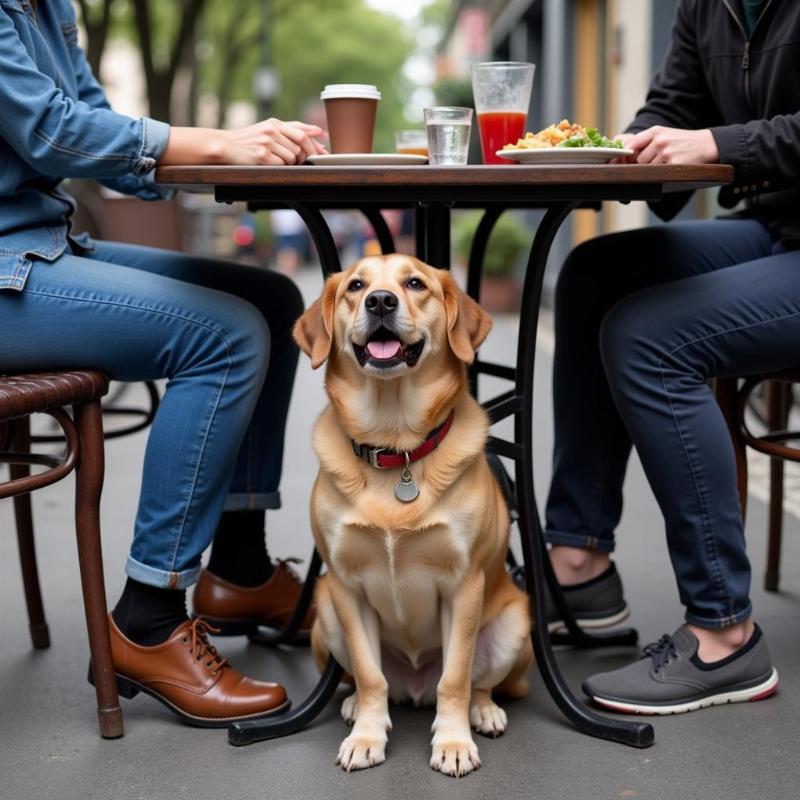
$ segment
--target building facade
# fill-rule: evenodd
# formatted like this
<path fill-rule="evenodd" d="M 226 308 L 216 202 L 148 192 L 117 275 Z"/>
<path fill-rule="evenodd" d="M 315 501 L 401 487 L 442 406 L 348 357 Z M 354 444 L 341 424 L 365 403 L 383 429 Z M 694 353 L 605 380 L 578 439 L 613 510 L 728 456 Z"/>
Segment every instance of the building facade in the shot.
<path fill-rule="evenodd" d="M 652 76 L 660 67 L 665 53 L 677 0 L 456 0 L 452 7 L 437 66 L 442 77 L 468 80 L 471 64 L 483 60 L 530 61 L 537 65 L 527 129 L 536 130 L 566 117 L 611 135 L 622 132 L 643 102 Z M 653 219 L 642 202 L 626 205 L 607 203 L 602 212 L 582 211 L 574 215 L 567 245 L 603 232 L 643 226 Z M 706 197 L 698 196 L 685 214 L 696 217 L 705 213 Z"/>

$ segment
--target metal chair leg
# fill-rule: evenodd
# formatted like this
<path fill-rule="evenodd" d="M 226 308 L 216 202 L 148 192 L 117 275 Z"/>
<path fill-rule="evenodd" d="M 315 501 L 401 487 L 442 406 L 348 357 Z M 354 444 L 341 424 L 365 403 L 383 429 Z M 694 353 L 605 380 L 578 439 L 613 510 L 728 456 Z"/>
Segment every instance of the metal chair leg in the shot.
<path fill-rule="evenodd" d="M 45 618 L 36 558 L 31 498 L 30 492 L 13 497 L 20 560 L 32 645 L 34 649 L 47 649 L 50 644 L 49 630 Z M 12 429 L 12 447 L 16 452 L 27 453 L 30 447 L 30 418 L 26 416 L 11 423 Z M 12 480 L 30 475 L 30 466 L 23 464 L 10 464 L 10 476 Z"/>
<path fill-rule="evenodd" d="M 784 461 L 779 458 L 770 458 L 770 482 L 769 491 L 767 560 L 764 579 L 764 587 L 766 591 L 775 592 L 779 590 L 781 552 L 782 541 L 784 485 Z M 770 433 L 787 429 L 791 394 L 791 384 L 772 381 L 767 386 L 767 425 Z"/>
<path fill-rule="evenodd" d="M 729 430 L 734 450 L 737 470 L 737 484 L 743 520 L 746 519 L 748 487 L 748 472 L 747 467 L 746 444 L 741 432 L 739 424 L 738 405 L 738 381 L 734 378 L 719 379 L 714 380 L 714 393 Z"/>
<path fill-rule="evenodd" d="M 102 738 L 117 738 L 123 735 L 123 723 L 111 653 L 101 547 L 99 509 L 104 473 L 104 453 L 101 403 L 97 401 L 74 407 L 74 415 L 80 438 L 80 458 L 76 473 L 76 527 L 79 563 L 93 674 L 97 697 L 99 727 Z"/>

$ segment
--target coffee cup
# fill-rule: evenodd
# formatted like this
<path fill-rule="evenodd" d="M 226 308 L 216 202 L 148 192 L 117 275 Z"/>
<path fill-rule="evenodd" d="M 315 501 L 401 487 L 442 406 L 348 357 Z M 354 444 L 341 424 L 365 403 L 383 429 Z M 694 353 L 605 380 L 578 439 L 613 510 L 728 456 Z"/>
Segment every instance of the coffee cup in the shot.
<path fill-rule="evenodd" d="M 373 139 L 378 102 L 381 98 L 381 94 L 375 85 L 355 84 L 333 84 L 325 86 L 320 98 L 325 104 L 328 129 L 330 140 L 330 151 L 335 154 L 350 153 L 370 153 L 372 149 Z"/>

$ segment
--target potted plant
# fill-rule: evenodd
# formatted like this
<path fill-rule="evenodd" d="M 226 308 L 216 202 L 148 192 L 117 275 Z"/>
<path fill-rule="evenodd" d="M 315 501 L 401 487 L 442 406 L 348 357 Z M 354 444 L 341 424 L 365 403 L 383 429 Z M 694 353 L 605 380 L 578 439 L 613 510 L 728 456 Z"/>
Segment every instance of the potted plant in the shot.
<path fill-rule="evenodd" d="M 503 312 L 516 311 L 519 307 L 521 259 L 531 244 L 531 232 L 515 215 L 504 213 L 495 225 L 489 240 L 484 260 L 480 299 L 482 305 L 487 311 Z M 453 244 L 457 261 L 463 265 L 467 264 L 474 235 L 483 212 L 468 212 L 455 219 L 453 230 Z"/>

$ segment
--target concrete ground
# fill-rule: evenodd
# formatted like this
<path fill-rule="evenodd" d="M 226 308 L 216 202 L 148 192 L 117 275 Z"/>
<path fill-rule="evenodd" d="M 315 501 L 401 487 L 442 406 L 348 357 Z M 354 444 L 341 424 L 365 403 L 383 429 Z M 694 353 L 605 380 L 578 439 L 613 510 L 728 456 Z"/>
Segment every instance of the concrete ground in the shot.
<path fill-rule="evenodd" d="M 162 705 L 142 695 L 124 705 L 126 737 L 105 742 L 97 736 L 93 691 L 86 682 L 87 648 L 73 535 L 71 479 L 35 495 L 38 550 L 53 647 L 40 653 L 30 650 L 10 502 L 0 503 L 0 606 L 3 610 L 0 656 L 0 799 L 9 800 L 138 800 L 279 798 L 289 800 L 322 796 L 326 800 L 373 798 L 604 800 L 622 798 L 719 800 L 798 798 L 797 720 L 800 715 L 800 526 L 793 516 L 787 520 L 781 594 L 768 595 L 761 590 L 765 544 L 765 509 L 756 498 L 751 504 L 747 538 L 754 566 L 753 600 L 782 678 L 780 695 L 764 702 L 716 708 L 687 715 L 655 720 L 656 745 L 643 751 L 578 735 L 559 714 L 534 673 L 530 698 L 508 704 L 509 732 L 498 740 L 477 739 L 484 768 L 457 782 L 428 768 L 431 709 L 394 708 L 387 763 L 366 772 L 347 774 L 333 764 L 339 743 L 348 730 L 337 714 L 341 695 L 311 727 L 295 736 L 238 749 L 227 744 L 225 730 L 198 730 L 179 724 Z M 665 546 L 661 519 L 638 463 L 632 462 L 626 485 L 626 507 L 619 533 L 618 563 L 643 643 L 675 628 L 682 616 Z M 306 509 L 315 463 L 309 445 L 310 422 L 323 404 L 322 377 L 302 361 L 290 418 L 283 487 L 284 508 L 269 516 L 270 550 L 276 556 L 307 556 L 312 548 Z M 144 436 L 108 443 L 103 525 L 107 588 L 113 602 L 124 583 L 123 566 L 136 505 Z M 251 675 L 284 682 L 298 703 L 317 678 L 306 650 L 266 650 L 238 638 L 216 641 L 235 665 Z M 551 437 L 549 378 L 551 363 L 546 336 L 539 358 L 536 412 L 538 494 L 543 498 L 548 480 Z M 575 693 L 586 675 L 621 665 L 636 655 L 635 649 L 560 653 L 559 662 Z M 481 355 L 503 361 L 514 350 L 515 318 L 500 318 Z M 301 280 L 308 297 L 318 291 L 318 280 L 310 276 Z"/>

